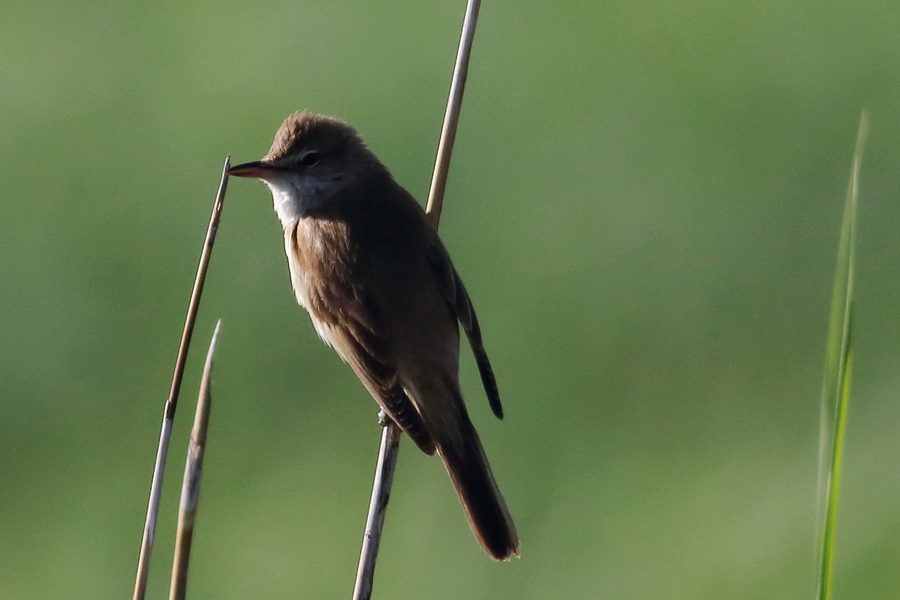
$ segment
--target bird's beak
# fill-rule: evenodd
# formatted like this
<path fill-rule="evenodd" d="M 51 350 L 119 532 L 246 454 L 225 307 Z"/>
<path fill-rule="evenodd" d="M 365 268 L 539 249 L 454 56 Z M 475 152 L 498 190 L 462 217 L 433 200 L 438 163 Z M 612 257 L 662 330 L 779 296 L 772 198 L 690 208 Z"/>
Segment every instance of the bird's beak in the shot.
<path fill-rule="evenodd" d="M 251 178 L 266 179 L 272 176 L 272 174 L 280 170 L 277 166 L 272 163 L 263 161 L 254 161 L 237 165 L 230 168 L 226 171 L 227 175 L 231 176 Z"/>

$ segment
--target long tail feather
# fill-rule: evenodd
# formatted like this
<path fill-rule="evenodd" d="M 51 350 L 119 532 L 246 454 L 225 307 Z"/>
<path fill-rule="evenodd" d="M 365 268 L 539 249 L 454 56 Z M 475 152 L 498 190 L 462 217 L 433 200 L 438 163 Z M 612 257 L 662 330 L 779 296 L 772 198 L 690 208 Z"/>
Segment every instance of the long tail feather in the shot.
<path fill-rule="evenodd" d="M 502 494 L 496 484 L 482 446 L 475 430 L 467 418 L 463 418 L 462 436 L 454 436 L 454 441 L 438 443 L 438 452 L 442 458 L 466 513 L 475 536 L 481 543 L 492 558 L 499 561 L 508 559 L 514 554 L 519 556 L 519 542 L 515 526 L 509 513 Z"/>

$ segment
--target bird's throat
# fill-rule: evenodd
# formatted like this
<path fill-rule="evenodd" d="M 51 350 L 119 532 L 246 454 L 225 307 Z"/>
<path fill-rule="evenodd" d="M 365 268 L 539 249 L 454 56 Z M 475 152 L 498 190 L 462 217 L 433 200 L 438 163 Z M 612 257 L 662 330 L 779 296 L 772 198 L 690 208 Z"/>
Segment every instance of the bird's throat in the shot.
<path fill-rule="evenodd" d="M 271 191 L 273 198 L 273 206 L 282 224 L 285 229 L 307 215 L 310 211 L 323 206 L 330 196 L 341 187 L 341 183 L 337 181 L 325 181 L 310 177 L 289 176 L 275 179 L 268 179 L 264 181 Z"/>

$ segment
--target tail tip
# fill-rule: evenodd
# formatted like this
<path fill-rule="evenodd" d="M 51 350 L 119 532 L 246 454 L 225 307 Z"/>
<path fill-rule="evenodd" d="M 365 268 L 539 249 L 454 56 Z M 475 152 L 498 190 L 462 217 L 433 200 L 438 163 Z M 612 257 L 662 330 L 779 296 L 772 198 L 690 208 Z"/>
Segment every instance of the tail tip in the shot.
<path fill-rule="evenodd" d="M 511 540 L 507 539 L 503 544 L 488 545 L 482 538 L 481 540 L 485 549 L 490 557 L 495 561 L 500 562 L 509 562 L 513 557 L 517 558 L 521 558 L 520 543 L 516 536 Z"/>
<path fill-rule="evenodd" d="M 499 555 L 490 554 L 491 558 L 495 561 L 505 563 L 511 562 L 512 558 L 520 559 L 521 555 L 520 551 L 518 547 Z"/>

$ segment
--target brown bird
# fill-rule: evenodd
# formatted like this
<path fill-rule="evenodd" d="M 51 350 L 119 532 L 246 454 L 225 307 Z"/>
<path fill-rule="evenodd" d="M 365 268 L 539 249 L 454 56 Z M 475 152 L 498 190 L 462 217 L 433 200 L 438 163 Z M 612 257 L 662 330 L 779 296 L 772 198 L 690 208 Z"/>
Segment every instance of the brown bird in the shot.
<path fill-rule="evenodd" d="M 502 419 L 499 395 L 472 303 L 447 251 L 418 202 L 397 182 L 351 127 L 335 118 L 301 112 L 288 117 L 279 129 L 269 152 L 262 160 L 233 166 L 227 174 L 261 179 L 272 191 L 275 209 L 284 228 L 285 248 L 296 299 L 308 312 L 318 335 L 346 361 L 388 416 L 428 455 L 439 452 L 476 536 L 493 559 L 503 561 L 520 552 L 516 530 L 463 401 L 459 380 L 459 322 L 467 334 L 493 413 Z"/>

